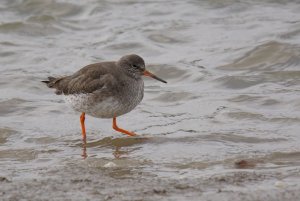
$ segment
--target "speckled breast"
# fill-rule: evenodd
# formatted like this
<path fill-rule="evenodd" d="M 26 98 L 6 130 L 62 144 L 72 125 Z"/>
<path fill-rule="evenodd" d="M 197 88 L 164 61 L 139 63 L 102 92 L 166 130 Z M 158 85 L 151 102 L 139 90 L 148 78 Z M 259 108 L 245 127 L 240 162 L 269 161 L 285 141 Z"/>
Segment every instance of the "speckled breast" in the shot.
<path fill-rule="evenodd" d="M 89 115 L 99 118 L 111 118 L 119 116 L 127 113 L 134 109 L 141 101 L 143 99 L 144 87 L 143 80 L 137 84 L 130 85 L 119 94 L 115 96 L 101 97 L 100 102 L 97 96 L 101 96 L 101 93 L 74 94 L 64 96 L 65 101 L 76 111 L 80 112 L 84 112 Z"/>

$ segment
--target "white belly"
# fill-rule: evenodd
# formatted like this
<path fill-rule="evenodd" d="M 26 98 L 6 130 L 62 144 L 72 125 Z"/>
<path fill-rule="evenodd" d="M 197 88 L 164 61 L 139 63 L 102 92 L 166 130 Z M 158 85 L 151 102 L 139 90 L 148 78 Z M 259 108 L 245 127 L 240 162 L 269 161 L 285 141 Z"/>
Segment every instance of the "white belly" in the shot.
<path fill-rule="evenodd" d="M 64 97 L 66 102 L 69 103 L 74 110 L 80 112 L 84 112 L 89 115 L 92 116 L 99 118 L 111 118 L 119 116 L 129 112 L 139 103 L 129 105 L 127 104 L 122 103 L 118 100 L 116 98 L 110 97 L 107 98 L 100 102 L 95 102 L 94 94 L 76 94 L 74 95 L 65 95 Z"/>
<path fill-rule="evenodd" d="M 141 101 L 143 98 L 144 88 L 144 84 L 142 79 L 138 80 L 139 81 L 129 80 L 126 84 L 123 90 L 116 96 L 110 96 L 106 97 L 108 93 L 103 93 L 101 90 L 86 94 L 78 94 L 64 95 L 65 101 L 70 104 L 72 108 L 76 111 L 80 112 L 84 112 L 89 115 L 99 118 L 111 118 L 119 116 L 127 113 L 134 109 Z M 121 94 L 125 91 L 126 93 Z"/>

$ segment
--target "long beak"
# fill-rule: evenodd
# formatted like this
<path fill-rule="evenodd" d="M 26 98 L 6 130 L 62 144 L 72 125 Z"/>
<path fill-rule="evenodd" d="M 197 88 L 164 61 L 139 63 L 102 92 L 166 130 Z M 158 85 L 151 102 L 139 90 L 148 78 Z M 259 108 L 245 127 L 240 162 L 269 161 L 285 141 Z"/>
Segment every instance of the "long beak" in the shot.
<path fill-rule="evenodd" d="M 168 83 L 166 81 L 160 78 L 146 70 L 144 70 L 143 75 L 146 76 L 151 77 L 164 83 Z"/>

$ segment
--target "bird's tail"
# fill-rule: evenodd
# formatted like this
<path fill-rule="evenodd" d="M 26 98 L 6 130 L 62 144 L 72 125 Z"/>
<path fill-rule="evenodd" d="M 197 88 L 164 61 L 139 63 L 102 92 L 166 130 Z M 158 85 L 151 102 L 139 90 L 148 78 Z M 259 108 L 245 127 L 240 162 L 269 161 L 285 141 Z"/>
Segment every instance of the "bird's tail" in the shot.
<path fill-rule="evenodd" d="M 50 77 L 52 76 L 48 77 L 48 80 L 41 81 L 41 82 L 46 83 L 49 88 L 52 88 L 54 85 L 59 79 L 58 79 L 54 77 Z"/>

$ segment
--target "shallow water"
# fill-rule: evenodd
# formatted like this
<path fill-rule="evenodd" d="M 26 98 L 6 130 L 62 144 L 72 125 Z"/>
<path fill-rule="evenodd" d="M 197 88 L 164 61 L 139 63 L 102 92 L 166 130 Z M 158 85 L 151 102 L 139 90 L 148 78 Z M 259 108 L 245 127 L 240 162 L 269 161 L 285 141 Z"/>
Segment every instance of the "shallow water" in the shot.
<path fill-rule="evenodd" d="M 300 104 L 300 6 L 299 1 L 272 0 L 256 1 L 221 0 L 207 1 L 118 1 L 91 0 L 80 2 L 65 0 L 2 0 L 0 4 L 0 165 L 0 194 L 4 200 L 24 199 L 35 200 L 61 199 L 80 200 L 192 200 L 297 200 L 300 196 L 299 172 L 300 162 L 299 112 Z M 82 146 L 79 115 L 68 107 L 62 99 L 40 82 L 48 76 L 67 75 L 90 63 L 108 60 L 116 60 L 128 53 L 140 54 L 145 60 L 148 69 L 167 81 L 165 84 L 145 78 L 145 99 L 135 110 L 119 118 L 119 126 L 138 133 L 138 137 L 131 138 L 115 132 L 111 127 L 111 120 L 86 117 L 87 137 L 86 147 Z"/>

